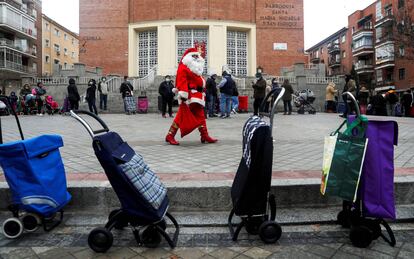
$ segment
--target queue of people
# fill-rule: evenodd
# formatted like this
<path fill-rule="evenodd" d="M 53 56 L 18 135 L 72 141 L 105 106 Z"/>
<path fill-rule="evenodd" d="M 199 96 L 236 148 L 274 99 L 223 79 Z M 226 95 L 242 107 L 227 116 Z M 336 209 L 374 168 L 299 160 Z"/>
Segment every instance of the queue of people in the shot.
<path fill-rule="evenodd" d="M 359 105 L 362 114 L 382 116 L 398 116 L 413 117 L 414 109 L 413 105 L 414 93 L 414 88 L 408 89 L 402 92 L 398 92 L 393 89 L 390 89 L 370 92 L 367 88 L 363 86 L 359 88 L 356 84 L 354 79 L 349 74 L 345 78 L 346 84 L 341 92 L 336 87 L 335 83 L 331 82 L 326 86 L 325 111 L 329 113 L 337 112 L 338 101 L 340 98 L 339 94 L 346 92 L 351 92 L 355 97 Z M 342 96 L 344 103 L 344 113 L 339 116 L 344 117 L 356 111 L 351 103 L 347 96 Z"/>

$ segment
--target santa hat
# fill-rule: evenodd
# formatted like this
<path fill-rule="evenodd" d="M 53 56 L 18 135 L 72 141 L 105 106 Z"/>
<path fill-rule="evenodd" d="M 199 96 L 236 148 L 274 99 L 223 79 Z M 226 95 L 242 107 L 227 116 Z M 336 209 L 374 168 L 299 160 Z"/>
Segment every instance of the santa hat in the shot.
<path fill-rule="evenodd" d="M 182 61 L 185 56 L 192 55 L 201 55 L 195 47 L 194 47 L 187 49 L 182 56 L 181 61 L 180 59 L 180 63 L 182 63 Z"/>
<path fill-rule="evenodd" d="M 205 51 L 206 47 L 204 42 L 199 43 L 199 42 L 196 41 L 195 43 L 195 47 L 190 48 L 185 51 L 180 61 L 181 64 L 183 58 L 188 55 L 199 55 L 204 58 L 205 58 Z"/>

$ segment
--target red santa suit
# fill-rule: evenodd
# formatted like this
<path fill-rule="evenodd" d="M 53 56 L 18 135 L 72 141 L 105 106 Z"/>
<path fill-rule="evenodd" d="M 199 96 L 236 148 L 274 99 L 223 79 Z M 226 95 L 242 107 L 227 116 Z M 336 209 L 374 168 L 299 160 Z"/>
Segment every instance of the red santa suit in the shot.
<path fill-rule="evenodd" d="M 190 48 L 185 51 L 178 67 L 176 79 L 176 92 L 177 92 L 180 105 L 179 109 L 172 125 L 166 137 L 166 142 L 175 145 L 179 144 L 174 138 L 179 127 L 182 128 L 189 126 L 184 124 L 190 121 L 182 116 L 188 116 L 188 113 L 184 112 L 183 109 L 188 109 L 186 105 L 183 107 L 182 103 L 187 104 L 194 118 L 190 118 L 197 121 L 199 126 L 198 128 L 200 132 L 202 143 L 214 143 L 218 141 L 210 137 L 208 134 L 204 112 L 205 100 L 205 95 L 204 91 L 205 87 L 205 79 L 201 76 L 204 68 L 204 60 L 201 53 L 195 48 Z"/>

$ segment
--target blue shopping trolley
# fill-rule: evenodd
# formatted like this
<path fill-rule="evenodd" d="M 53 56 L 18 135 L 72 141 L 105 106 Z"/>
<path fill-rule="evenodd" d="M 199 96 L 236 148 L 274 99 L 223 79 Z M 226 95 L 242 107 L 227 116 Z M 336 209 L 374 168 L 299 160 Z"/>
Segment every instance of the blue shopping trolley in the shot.
<path fill-rule="evenodd" d="M 13 108 L 10 109 L 15 117 L 22 140 L 7 143 L 3 144 L 1 124 L 0 120 L 0 165 L 4 172 L 5 177 L 10 189 L 12 201 L 8 208 L 12 212 L 13 217 L 6 219 L 3 224 L 3 233 L 8 238 L 18 238 L 24 231 L 29 232 L 35 232 L 41 224 L 45 231 L 50 231 L 62 222 L 63 216 L 63 207 L 71 200 L 71 196 L 67 191 L 65 172 L 63 162 L 58 149 L 64 145 L 61 136 L 55 135 L 45 135 L 25 140 L 22 131 L 19 120 Z M 4 101 L 8 104 L 8 99 L 4 96 L 0 96 L 0 100 Z M 60 212 L 60 216 L 55 221 L 55 216 Z"/>

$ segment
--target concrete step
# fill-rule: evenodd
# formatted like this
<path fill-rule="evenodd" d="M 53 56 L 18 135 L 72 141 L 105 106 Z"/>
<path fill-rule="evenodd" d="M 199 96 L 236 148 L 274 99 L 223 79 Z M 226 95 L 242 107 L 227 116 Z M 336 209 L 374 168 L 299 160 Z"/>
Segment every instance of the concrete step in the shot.
<path fill-rule="evenodd" d="M 320 221 L 324 221 L 335 218 L 338 209 L 324 211 L 323 208 L 328 208 L 341 206 L 342 200 L 335 198 L 322 196 L 319 191 L 319 179 L 288 179 L 282 180 L 272 180 L 272 193 L 276 194 L 276 199 L 278 211 L 285 208 L 285 212 L 277 213 L 281 217 L 286 217 L 286 219 L 280 218 L 280 222 L 305 222 L 304 218 L 296 215 L 303 215 L 307 214 L 309 218 L 320 219 Z M 224 180 L 226 181 L 188 181 L 174 182 L 168 181 L 164 182 L 168 189 L 168 193 L 170 201 L 170 211 L 177 213 L 197 212 L 201 213 L 218 212 L 223 212 L 228 213 L 232 207 L 230 192 L 232 181 Z M 65 209 L 67 211 L 81 211 L 89 213 L 107 215 L 111 209 L 119 207 L 119 201 L 108 181 L 70 181 L 67 188 L 72 195 L 72 200 Z M 409 207 L 414 204 L 414 181 L 413 176 L 407 176 L 405 177 L 396 177 L 395 186 L 395 198 L 396 202 L 401 208 L 405 207 Z M 0 182 L 0 210 L 5 210 L 11 200 L 10 192 L 6 182 Z M 414 210 L 404 210 L 403 218 L 414 217 Z M 312 210 L 306 210 L 306 208 L 322 208 L 315 211 L 314 215 Z M 294 208 L 305 208 L 304 212 L 298 211 Z M 222 219 L 217 222 L 224 222 Z"/>

